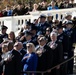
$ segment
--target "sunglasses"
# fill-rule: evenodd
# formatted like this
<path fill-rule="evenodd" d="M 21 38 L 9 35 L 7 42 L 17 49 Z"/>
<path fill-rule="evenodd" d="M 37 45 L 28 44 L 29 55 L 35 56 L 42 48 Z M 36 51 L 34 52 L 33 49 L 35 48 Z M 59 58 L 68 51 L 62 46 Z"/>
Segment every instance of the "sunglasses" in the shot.
<path fill-rule="evenodd" d="M 45 41 L 43 40 L 39 40 L 39 42 Z"/>
<path fill-rule="evenodd" d="M 45 31 L 49 31 L 51 30 L 47 30 Z"/>
<path fill-rule="evenodd" d="M 31 46 L 26 46 L 27 48 L 31 48 Z"/>

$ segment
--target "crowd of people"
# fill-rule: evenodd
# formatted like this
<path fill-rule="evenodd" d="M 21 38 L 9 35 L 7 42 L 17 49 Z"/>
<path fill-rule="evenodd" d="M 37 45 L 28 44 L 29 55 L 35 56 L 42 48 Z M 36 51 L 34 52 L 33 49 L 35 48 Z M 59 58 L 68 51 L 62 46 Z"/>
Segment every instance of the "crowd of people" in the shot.
<path fill-rule="evenodd" d="M 23 28 L 22 28 L 17 37 L 15 37 L 15 33 L 12 31 L 7 34 L 6 30 L 9 28 L 4 25 L 1 26 L 0 43 L 0 75 L 27 75 L 26 71 L 48 71 L 43 75 L 62 75 L 73 74 L 73 59 L 66 63 L 62 65 L 59 65 L 59 64 L 69 59 L 73 56 L 74 56 L 74 50 L 75 46 L 74 45 L 76 42 L 76 18 L 75 16 L 72 20 L 72 16 L 71 14 L 67 14 L 64 20 L 64 21 L 55 20 L 53 23 L 53 18 L 49 13 L 47 18 L 43 13 L 38 19 L 34 20 L 34 23 L 30 23 L 30 21 L 27 21 Z M 52 70 L 48 70 L 51 68 L 55 66 L 57 65 L 58 65 L 58 66 Z M 34 72 L 32 72 L 28 75 L 36 75 Z M 24 74 L 20 74 L 23 72 L 25 72 Z M 41 75 L 40 73 L 37 75 Z"/>
<path fill-rule="evenodd" d="M 37 3 L 33 3 L 32 1 L 27 4 L 21 4 L 21 3 L 13 5 L 9 6 L 11 5 L 7 5 L 4 9 L 0 10 L 0 17 L 13 16 L 23 15 L 27 15 L 30 13 L 28 12 L 37 11 L 50 10 L 51 10 L 55 9 L 53 10 L 57 9 L 55 10 L 59 9 L 72 8 L 74 7 L 74 0 L 55 0 L 51 1 L 48 5 L 48 2 L 45 0 L 41 1 L 43 2 Z M 71 2 L 71 3 L 70 4 L 70 2 Z"/>

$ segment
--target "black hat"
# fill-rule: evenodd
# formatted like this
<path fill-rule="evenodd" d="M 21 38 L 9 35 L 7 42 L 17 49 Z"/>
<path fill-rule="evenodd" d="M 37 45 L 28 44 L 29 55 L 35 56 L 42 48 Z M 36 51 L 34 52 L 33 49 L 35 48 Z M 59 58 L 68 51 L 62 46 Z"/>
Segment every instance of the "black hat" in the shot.
<path fill-rule="evenodd" d="M 57 31 L 59 29 L 63 29 L 64 26 L 59 26 L 61 25 L 57 26 Z"/>
<path fill-rule="evenodd" d="M 25 36 L 27 36 L 31 35 L 32 37 L 32 33 L 31 33 L 27 31 L 25 32 Z"/>
<path fill-rule="evenodd" d="M 46 18 L 46 15 L 42 14 L 42 16 L 41 14 L 39 18 Z"/>
<path fill-rule="evenodd" d="M 27 22 L 26 20 L 25 25 L 29 25 L 30 27 L 31 24 L 28 20 Z"/>
<path fill-rule="evenodd" d="M 1 30 L 8 29 L 8 27 L 4 25 L 2 25 L 1 28 Z"/>
<path fill-rule="evenodd" d="M 68 21 L 64 24 L 69 25 L 70 24 L 71 25 L 74 23 L 72 21 Z"/>
<path fill-rule="evenodd" d="M 36 30 L 37 32 L 37 27 L 36 26 L 32 26 L 31 29 L 32 30 Z"/>

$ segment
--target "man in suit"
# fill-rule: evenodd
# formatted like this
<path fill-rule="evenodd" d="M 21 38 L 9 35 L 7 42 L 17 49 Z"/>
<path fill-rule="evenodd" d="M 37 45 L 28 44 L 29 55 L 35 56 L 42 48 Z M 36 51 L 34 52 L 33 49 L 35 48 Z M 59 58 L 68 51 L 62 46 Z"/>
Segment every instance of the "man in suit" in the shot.
<path fill-rule="evenodd" d="M 37 48 L 36 47 L 36 52 L 38 56 L 38 62 L 37 71 L 45 71 L 51 68 L 53 63 L 52 64 L 53 58 L 52 51 L 46 44 L 46 38 L 45 37 L 41 37 L 39 40 L 39 44 Z M 45 75 L 49 75 L 47 72 Z M 49 72 L 50 72 L 50 71 L 49 70 Z M 40 74 L 39 73 L 39 75 L 40 75 Z"/>
<path fill-rule="evenodd" d="M 53 52 L 53 67 L 59 64 L 63 61 L 63 50 L 62 43 L 58 41 L 57 40 L 57 33 L 53 32 L 51 32 L 50 36 L 51 40 L 48 44 L 48 45 L 51 49 Z M 60 75 L 60 70 L 61 66 L 57 66 L 56 68 L 52 70 L 52 74 L 55 75 Z"/>
<path fill-rule="evenodd" d="M 22 42 L 16 42 L 14 45 L 14 49 L 18 51 L 20 53 L 21 57 L 21 59 L 22 59 L 24 55 L 25 55 L 27 51 L 23 48 L 23 46 Z"/>
<path fill-rule="evenodd" d="M 30 21 L 26 21 L 26 22 L 23 28 L 23 32 L 29 31 L 28 32 L 31 30 L 31 25 Z"/>

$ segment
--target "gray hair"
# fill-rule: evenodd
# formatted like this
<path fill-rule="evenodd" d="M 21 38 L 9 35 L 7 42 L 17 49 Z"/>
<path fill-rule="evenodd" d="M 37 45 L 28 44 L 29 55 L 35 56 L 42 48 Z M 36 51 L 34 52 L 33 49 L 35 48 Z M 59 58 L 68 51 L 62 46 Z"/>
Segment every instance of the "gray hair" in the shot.
<path fill-rule="evenodd" d="M 57 33 L 53 31 L 53 32 L 50 33 L 50 36 L 55 35 L 57 38 Z"/>

